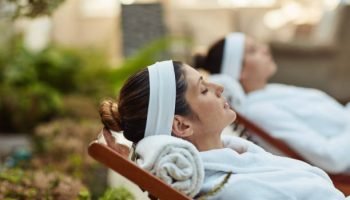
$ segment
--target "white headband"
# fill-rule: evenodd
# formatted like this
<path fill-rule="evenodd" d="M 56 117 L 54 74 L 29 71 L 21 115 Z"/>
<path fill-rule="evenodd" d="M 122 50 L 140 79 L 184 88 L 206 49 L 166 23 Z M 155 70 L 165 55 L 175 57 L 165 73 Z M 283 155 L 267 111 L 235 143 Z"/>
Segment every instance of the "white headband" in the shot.
<path fill-rule="evenodd" d="M 167 61 L 158 62 L 148 67 L 149 75 L 149 87 L 150 89 L 149 100 L 147 118 L 145 133 L 145 137 L 153 135 L 171 135 L 172 127 L 175 111 L 176 89 L 176 85 L 175 74 L 174 70 L 173 61 L 169 60 Z"/>
<path fill-rule="evenodd" d="M 228 35 L 227 35 L 225 39 L 224 50 L 222 64 L 221 69 L 221 73 L 226 74 L 237 80 L 239 80 L 241 71 L 244 52 L 245 41 L 245 37 L 243 33 L 232 33 Z"/>

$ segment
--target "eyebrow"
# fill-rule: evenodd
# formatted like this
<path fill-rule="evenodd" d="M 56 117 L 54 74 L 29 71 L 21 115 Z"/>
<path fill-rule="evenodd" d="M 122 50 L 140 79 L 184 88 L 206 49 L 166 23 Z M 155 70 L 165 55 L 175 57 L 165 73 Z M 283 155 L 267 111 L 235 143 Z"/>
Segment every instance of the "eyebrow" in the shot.
<path fill-rule="evenodd" d="M 201 87 L 200 86 L 202 81 L 202 85 L 204 80 L 203 76 L 200 76 L 199 80 L 198 78 L 198 84 L 197 82 L 199 92 L 201 89 L 200 90 Z"/>
<path fill-rule="evenodd" d="M 199 85 L 202 80 L 203 82 L 203 76 L 199 76 L 201 77 L 198 79 L 198 83 Z"/>

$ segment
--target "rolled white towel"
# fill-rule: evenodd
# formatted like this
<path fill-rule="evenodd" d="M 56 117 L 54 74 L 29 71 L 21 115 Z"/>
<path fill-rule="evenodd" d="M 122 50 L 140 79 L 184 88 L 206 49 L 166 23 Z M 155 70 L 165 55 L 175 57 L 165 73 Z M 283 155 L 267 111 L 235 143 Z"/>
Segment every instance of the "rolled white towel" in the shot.
<path fill-rule="evenodd" d="M 203 182 L 204 176 L 204 168 L 198 152 L 194 145 L 189 142 L 182 139 L 171 136 L 163 135 L 157 135 L 153 136 L 150 136 L 143 139 L 136 145 L 136 153 L 138 157 L 136 161 L 137 165 L 155 175 L 177 190 L 191 197 L 193 197 L 199 192 Z"/>

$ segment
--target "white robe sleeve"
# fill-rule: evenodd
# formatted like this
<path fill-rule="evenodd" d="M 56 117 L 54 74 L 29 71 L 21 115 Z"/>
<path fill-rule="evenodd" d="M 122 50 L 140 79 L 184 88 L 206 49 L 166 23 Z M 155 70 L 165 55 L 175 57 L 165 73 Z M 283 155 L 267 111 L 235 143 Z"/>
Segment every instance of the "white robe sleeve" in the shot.
<path fill-rule="evenodd" d="M 344 172 L 350 168 L 350 156 L 348 156 L 348 152 L 350 152 L 350 126 L 348 126 L 347 133 L 341 134 L 331 138 L 328 138 L 319 134 L 311 129 L 300 120 L 286 112 L 270 104 L 262 105 L 258 107 L 251 106 L 245 113 L 246 117 L 265 129 L 267 131 L 274 137 L 285 141 L 292 148 L 303 156 L 305 159 L 329 172 L 335 173 Z"/>
<path fill-rule="evenodd" d="M 327 200 L 334 199 L 341 200 L 345 199 L 343 194 L 328 183 L 321 181 L 323 180 L 301 179 L 293 179 L 293 177 L 288 177 L 288 175 L 282 175 L 285 180 L 281 180 L 281 178 L 276 177 L 271 179 L 269 182 L 264 181 L 258 177 L 251 173 L 250 177 L 246 177 L 234 175 L 222 189 L 219 193 L 212 197 L 207 199 L 214 200 L 226 200 L 230 199 L 247 200 L 295 200 L 299 199 L 320 200 Z M 307 186 L 304 184 L 310 184 Z"/>
<path fill-rule="evenodd" d="M 260 182 L 255 179 L 246 179 L 237 181 L 229 182 L 218 195 L 209 199 L 211 200 L 218 199 L 223 200 L 227 199 L 248 200 L 264 200 L 268 199 L 277 200 L 291 200 L 296 198 L 289 194 L 293 192 L 287 191 L 282 191 L 276 187 L 272 187 L 264 182 Z"/>

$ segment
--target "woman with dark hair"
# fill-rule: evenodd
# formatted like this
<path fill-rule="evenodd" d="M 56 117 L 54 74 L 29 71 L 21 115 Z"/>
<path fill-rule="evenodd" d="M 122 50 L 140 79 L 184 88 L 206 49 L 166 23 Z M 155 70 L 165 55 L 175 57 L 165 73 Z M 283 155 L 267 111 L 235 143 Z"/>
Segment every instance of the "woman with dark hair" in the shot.
<path fill-rule="evenodd" d="M 116 102 L 110 100 L 102 102 L 100 109 L 101 120 L 107 129 L 115 131 L 123 131 L 124 136 L 134 143 L 139 144 L 151 137 L 162 135 L 183 139 L 193 144 L 199 152 L 200 157 L 204 167 L 205 173 L 204 183 L 200 189 L 200 194 L 206 194 L 215 191 L 208 199 L 249 199 L 253 200 L 260 199 L 310 199 L 314 200 L 345 199 L 344 195 L 334 187 L 328 176 L 321 170 L 299 161 L 283 157 L 273 156 L 254 144 L 237 137 L 226 139 L 221 138 L 221 131 L 235 120 L 236 114 L 229 106 L 222 94 L 224 90 L 222 86 L 206 81 L 195 69 L 179 62 L 165 61 L 154 64 L 132 76 L 125 83 Z M 214 187 L 222 183 L 219 189 Z"/>
<path fill-rule="evenodd" d="M 329 172 L 335 173 L 350 172 L 350 157 L 347 155 L 350 150 L 350 113 L 348 109 L 323 92 L 315 89 L 298 87 L 280 84 L 268 84 L 268 80 L 275 73 L 277 68 L 269 49 L 266 45 L 260 44 L 242 33 L 232 33 L 225 37 L 213 45 L 205 56 L 199 54 L 195 58 L 195 66 L 206 70 L 213 74 L 224 74 L 222 75 L 215 75 L 213 80 L 224 83 L 226 87 L 236 86 L 235 91 L 226 93 L 227 99 L 230 95 L 230 104 L 240 113 L 261 127 L 272 136 L 282 140 L 313 164 Z M 260 144 L 268 151 L 275 152 L 274 148 L 266 144 Z M 235 95 L 236 101 L 233 100 Z"/>

